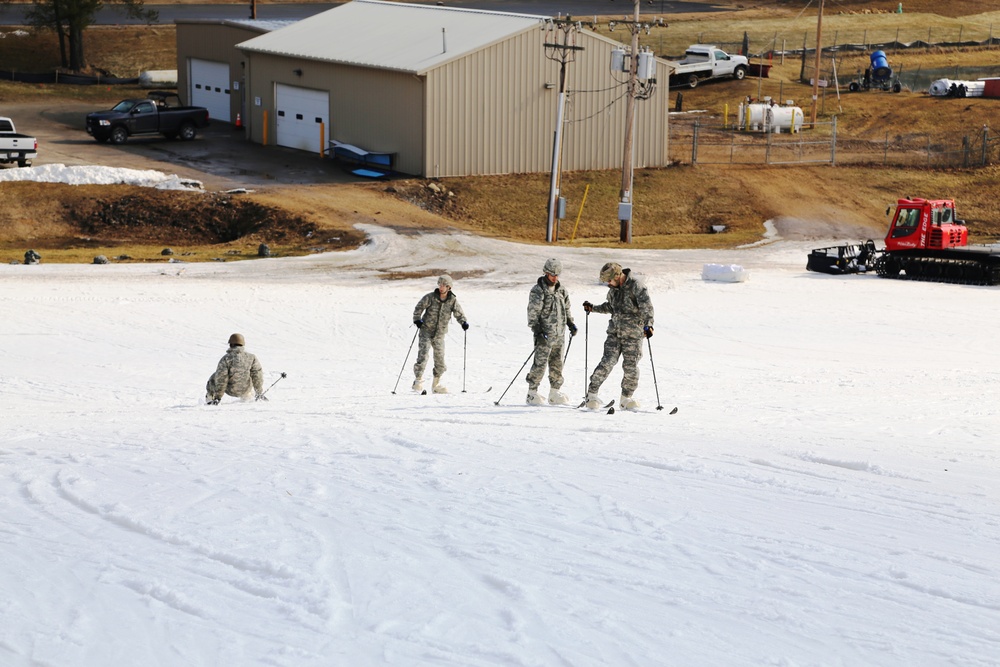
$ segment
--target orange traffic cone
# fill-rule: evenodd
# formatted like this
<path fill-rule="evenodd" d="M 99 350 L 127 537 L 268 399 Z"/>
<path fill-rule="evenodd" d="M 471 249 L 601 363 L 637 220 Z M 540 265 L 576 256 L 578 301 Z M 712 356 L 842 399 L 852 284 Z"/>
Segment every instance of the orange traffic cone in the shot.
<path fill-rule="evenodd" d="M 241 117 L 240 113 L 237 113 L 235 124 L 236 129 L 237 128 L 242 128 L 242 124 Z"/>

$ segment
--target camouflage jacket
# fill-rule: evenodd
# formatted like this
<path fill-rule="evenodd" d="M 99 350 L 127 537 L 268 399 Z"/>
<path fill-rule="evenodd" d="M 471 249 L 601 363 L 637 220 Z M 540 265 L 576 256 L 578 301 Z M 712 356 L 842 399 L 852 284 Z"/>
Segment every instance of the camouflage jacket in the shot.
<path fill-rule="evenodd" d="M 229 348 L 227 352 L 219 362 L 217 369 L 208 382 L 208 393 L 210 398 L 221 399 L 224 393 L 233 396 L 243 397 L 249 394 L 252 388 L 256 395 L 260 395 L 263 390 L 263 373 L 262 368 L 256 356 L 246 351 L 243 346 L 237 345 Z"/>
<path fill-rule="evenodd" d="M 554 284 L 549 283 L 546 276 L 541 276 L 530 291 L 527 312 L 528 325 L 533 331 L 550 336 L 562 334 L 563 328 L 573 321 L 570 309 L 570 304 L 568 292 L 558 281 Z"/>
<path fill-rule="evenodd" d="M 413 321 L 422 320 L 421 335 L 433 337 L 442 336 L 447 332 L 449 321 L 452 316 L 460 323 L 465 323 L 467 320 L 454 292 L 449 290 L 448 296 L 442 301 L 438 290 L 436 289 L 420 299 L 413 312 Z"/>
<path fill-rule="evenodd" d="M 612 314 L 606 333 L 615 335 L 620 338 L 639 338 L 643 336 L 643 327 L 647 326 L 652 327 L 654 322 L 654 309 L 643 278 L 639 275 L 632 275 L 629 269 L 623 269 L 626 279 L 622 286 L 609 288 L 606 302 L 593 306 L 593 312 Z"/>

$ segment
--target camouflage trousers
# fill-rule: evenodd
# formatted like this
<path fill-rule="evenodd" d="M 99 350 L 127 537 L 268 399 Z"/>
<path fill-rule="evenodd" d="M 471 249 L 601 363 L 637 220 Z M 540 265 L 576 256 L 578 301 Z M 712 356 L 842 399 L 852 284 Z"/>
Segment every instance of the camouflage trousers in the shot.
<path fill-rule="evenodd" d="M 445 361 L 445 336 L 441 335 L 436 337 L 426 336 L 421 332 L 419 339 L 419 343 L 417 359 L 413 368 L 415 379 L 422 379 L 427 364 L 429 353 L 433 348 L 433 377 L 440 377 L 447 369 Z"/>
<path fill-rule="evenodd" d="M 638 363 L 642 356 L 642 344 L 643 338 L 620 338 L 613 334 L 608 334 L 604 347 L 603 357 L 591 376 L 587 393 L 597 393 L 621 356 L 623 375 L 621 387 L 622 394 L 630 397 L 638 386 L 639 374 Z"/>
<path fill-rule="evenodd" d="M 550 388 L 559 389 L 563 383 L 563 364 L 564 336 L 557 336 L 552 339 L 547 339 L 540 335 L 536 335 L 534 352 L 532 365 L 526 377 L 530 390 L 536 391 L 545 374 L 546 366 L 548 367 Z"/>

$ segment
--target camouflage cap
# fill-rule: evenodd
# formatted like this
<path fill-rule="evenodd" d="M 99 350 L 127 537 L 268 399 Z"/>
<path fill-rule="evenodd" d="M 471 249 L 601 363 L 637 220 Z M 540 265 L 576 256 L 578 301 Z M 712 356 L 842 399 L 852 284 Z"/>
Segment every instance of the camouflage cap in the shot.
<path fill-rule="evenodd" d="M 602 268 L 599 275 L 600 282 L 605 283 L 612 281 L 622 274 L 622 268 L 618 263 L 608 262 Z"/>
<path fill-rule="evenodd" d="M 245 340 L 243 335 L 238 333 L 233 333 L 229 338 L 228 342 L 230 346 L 245 346 Z"/>
<path fill-rule="evenodd" d="M 438 286 L 446 286 L 452 289 L 453 285 L 453 280 L 451 276 L 447 274 L 444 274 L 439 277 L 437 282 Z"/>
<path fill-rule="evenodd" d="M 545 263 L 543 267 L 543 272 L 549 274 L 557 276 L 561 274 L 562 268 L 560 260 L 553 258 L 549 258 Z"/>

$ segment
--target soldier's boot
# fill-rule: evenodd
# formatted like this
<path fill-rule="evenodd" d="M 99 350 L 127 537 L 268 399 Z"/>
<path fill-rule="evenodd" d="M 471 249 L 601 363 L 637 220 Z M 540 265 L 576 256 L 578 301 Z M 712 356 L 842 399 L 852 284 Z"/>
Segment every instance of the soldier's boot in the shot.
<path fill-rule="evenodd" d="M 423 383 L 422 378 L 416 378 L 413 383 L 411 387 L 411 391 L 419 392 L 423 390 Z"/>
<path fill-rule="evenodd" d="M 435 376 L 433 380 L 432 389 L 434 393 L 439 394 L 443 394 L 448 393 L 447 388 L 441 384 L 441 380 L 440 376 Z"/>
<path fill-rule="evenodd" d="M 587 396 L 586 405 L 587 409 L 598 409 L 603 407 L 603 402 L 600 398 L 597 392 L 588 392 Z"/>
<path fill-rule="evenodd" d="M 640 403 L 635 399 L 629 395 L 622 394 L 620 401 L 620 408 L 627 410 L 634 410 L 640 408 Z"/>
<path fill-rule="evenodd" d="M 551 387 L 548 398 L 549 405 L 564 405 L 569 402 L 568 397 L 563 393 L 557 389 Z"/>
<path fill-rule="evenodd" d="M 538 406 L 545 405 L 545 399 L 538 393 L 536 389 L 529 389 L 526 398 L 526 405 L 534 405 Z"/>

